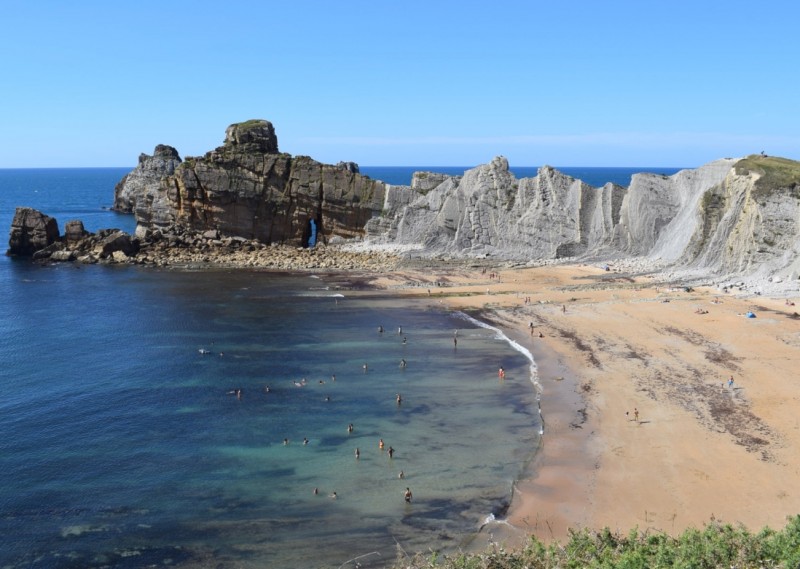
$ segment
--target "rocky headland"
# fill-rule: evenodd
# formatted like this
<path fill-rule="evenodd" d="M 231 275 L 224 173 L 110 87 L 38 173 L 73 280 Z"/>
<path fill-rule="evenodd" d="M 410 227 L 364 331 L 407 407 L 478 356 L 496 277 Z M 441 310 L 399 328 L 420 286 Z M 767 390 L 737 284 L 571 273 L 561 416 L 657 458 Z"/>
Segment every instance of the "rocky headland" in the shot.
<path fill-rule="evenodd" d="M 176 148 L 159 144 L 152 155 L 141 154 L 137 167 L 116 185 L 114 209 L 136 215 L 137 234 L 122 239 L 115 231 L 89 236 L 80 228 L 56 238 L 43 219 L 34 220 L 30 211 L 19 212 L 12 226 L 9 253 L 42 259 L 157 264 L 209 263 L 290 268 L 330 256 L 332 268 L 374 266 L 386 268 L 386 258 L 415 256 L 435 263 L 445 260 L 531 265 L 558 262 L 612 262 L 636 272 L 661 270 L 685 280 L 734 280 L 763 284 L 796 283 L 800 274 L 800 162 L 757 154 L 741 159 L 726 158 L 670 176 L 642 173 L 634 176 L 628 188 L 609 183 L 596 188 L 544 165 L 535 177 L 518 179 L 510 172 L 507 160 L 500 156 L 457 177 L 417 171 L 410 186 L 389 185 L 360 174 L 356 163 L 326 165 L 304 156 L 293 157 L 280 151 L 273 124 L 263 120 L 253 120 L 228 126 L 223 145 L 201 156 L 181 159 Z M 293 261 L 274 260 L 276 251 L 284 251 Z M 110 246 L 108 240 L 131 245 Z"/>

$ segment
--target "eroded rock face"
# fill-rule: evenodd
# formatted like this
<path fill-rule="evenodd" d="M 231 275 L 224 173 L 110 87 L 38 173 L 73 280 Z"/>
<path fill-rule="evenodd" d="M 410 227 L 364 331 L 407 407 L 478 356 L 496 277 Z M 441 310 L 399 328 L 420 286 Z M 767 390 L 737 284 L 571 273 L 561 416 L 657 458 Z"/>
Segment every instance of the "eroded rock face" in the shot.
<path fill-rule="evenodd" d="M 370 241 L 406 245 L 422 245 L 425 251 L 433 255 L 478 256 L 490 255 L 510 259 L 550 259 L 577 256 L 610 244 L 625 193 L 625 188 L 609 184 L 601 188 L 595 188 L 548 167 L 541 168 L 537 177 L 517 180 L 509 170 L 507 159 L 498 156 L 490 163 L 465 172 L 462 177 L 415 175 L 412 188 L 394 188 L 382 219 L 370 221 L 367 228 Z"/>
<path fill-rule="evenodd" d="M 64 240 L 67 245 L 73 244 L 78 242 L 88 235 L 87 231 L 85 230 L 83 222 L 79 220 L 71 220 L 66 222 L 64 236 Z"/>
<path fill-rule="evenodd" d="M 18 207 L 15 212 L 10 231 L 8 255 L 31 256 L 38 251 L 46 248 L 59 240 L 59 230 L 57 221 L 53 218 L 31 208 L 23 207 Z"/>
<path fill-rule="evenodd" d="M 800 163 L 775 157 L 751 156 L 744 159 L 723 159 L 669 176 L 643 173 L 634 175 L 629 188 L 608 184 L 597 189 L 545 165 L 534 178 L 515 179 L 503 157 L 466 172 L 462 178 L 414 174 L 412 187 L 392 186 L 387 193 L 383 215 L 368 222 L 366 244 L 416 247 L 419 255 L 469 257 L 488 255 L 503 259 L 528 260 L 611 257 L 640 257 L 677 270 L 693 271 L 700 275 L 750 275 L 794 281 L 800 273 Z"/>
<path fill-rule="evenodd" d="M 166 205 L 159 191 L 163 179 L 174 174 L 175 169 L 182 163 L 181 159 L 176 149 L 166 145 L 157 145 L 152 156 L 143 153 L 139 157 L 138 165 L 115 186 L 114 210 L 126 213 L 136 213 L 137 209 L 146 211 L 165 209 Z"/>
<path fill-rule="evenodd" d="M 321 243 L 333 236 L 348 238 L 362 235 L 367 221 L 380 212 L 384 199 L 385 187 L 383 183 L 360 175 L 356 164 L 326 165 L 304 156 L 293 157 L 279 152 L 277 138 L 271 123 L 259 119 L 228 126 L 224 144 L 200 157 L 189 157 L 169 175 L 163 176 L 160 163 L 144 160 L 121 184 L 128 192 L 118 191 L 114 208 L 123 210 L 132 202 L 138 225 L 151 228 L 179 225 L 195 231 L 216 230 L 222 235 L 242 237 L 268 243 L 306 245 L 312 232 L 312 220 Z M 130 178 L 142 184 L 130 186 Z"/>

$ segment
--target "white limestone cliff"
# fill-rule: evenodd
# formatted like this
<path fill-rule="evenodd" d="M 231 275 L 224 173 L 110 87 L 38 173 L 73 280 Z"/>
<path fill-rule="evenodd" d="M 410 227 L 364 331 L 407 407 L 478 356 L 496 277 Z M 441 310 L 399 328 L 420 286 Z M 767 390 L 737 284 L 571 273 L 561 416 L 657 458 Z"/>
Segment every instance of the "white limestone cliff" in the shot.
<path fill-rule="evenodd" d="M 628 189 L 610 183 L 597 189 L 545 165 L 535 177 L 516 180 L 503 156 L 465 172 L 462 178 L 416 173 L 412 186 L 389 186 L 382 215 L 369 221 L 363 246 L 388 246 L 413 248 L 428 256 L 486 257 L 520 261 L 572 258 L 585 259 L 637 257 L 682 270 L 713 277 L 757 274 L 764 278 L 797 279 L 800 269 L 800 164 L 779 158 L 752 156 L 745 159 L 720 159 L 696 169 L 683 170 L 671 176 L 641 173 L 634 176 Z"/>

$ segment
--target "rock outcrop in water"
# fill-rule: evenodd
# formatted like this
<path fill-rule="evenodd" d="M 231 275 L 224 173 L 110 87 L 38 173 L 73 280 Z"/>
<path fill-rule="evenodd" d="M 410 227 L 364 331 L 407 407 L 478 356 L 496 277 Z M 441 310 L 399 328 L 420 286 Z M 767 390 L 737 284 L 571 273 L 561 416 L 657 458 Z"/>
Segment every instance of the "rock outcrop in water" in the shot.
<path fill-rule="evenodd" d="M 201 157 L 187 157 L 182 163 L 173 148 L 158 146 L 153 157 L 141 156 L 138 167 L 117 185 L 114 209 L 134 212 L 138 223 L 147 228 L 161 228 L 176 225 L 197 231 L 214 230 L 224 235 L 244 237 L 267 243 L 280 243 L 306 246 L 314 234 L 323 242 L 332 237 L 352 238 L 363 235 L 366 222 L 379 212 L 384 200 L 385 184 L 359 175 L 357 165 L 343 162 L 336 166 L 323 164 L 304 156 L 293 157 L 278 150 L 277 136 L 271 123 L 259 119 L 229 126 L 223 145 Z"/>
<path fill-rule="evenodd" d="M 18 207 L 15 212 L 12 222 L 10 231 L 8 255 L 23 256 L 32 256 L 38 251 L 51 245 L 59 240 L 59 232 L 57 220 L 34 209 L 26 207 Z"/>

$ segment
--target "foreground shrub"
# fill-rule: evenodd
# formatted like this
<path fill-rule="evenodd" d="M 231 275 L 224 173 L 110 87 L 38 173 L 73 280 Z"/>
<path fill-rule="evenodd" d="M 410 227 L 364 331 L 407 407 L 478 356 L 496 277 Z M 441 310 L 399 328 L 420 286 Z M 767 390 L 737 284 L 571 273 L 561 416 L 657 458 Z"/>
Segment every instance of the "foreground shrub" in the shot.
<path fill-rule="evenodd" d="M 800 515 L 790 518 L 785 528 L 779 531 L 766 528 L 753 535 L 746 528 L 712 521 L 702 529 L 688 529 L 675 538 L 661 533 L 638 532 L 635 528 L 626 536 L 607 529 L 598 532 L 589 530 L 571 531 L 569 540 L 563 545 L 557 542 L 546 545 L 533 536 L 521 551 L 509 551 L 499 546 L 483 553 L 443 555 L 418 555 L 412 558 L 398 558 L 394 569 L 575 569 L 582 568 L 646 569 L 667 568 L 704 569 L 762 569 L 775 568 L 800 569 Z"/>

